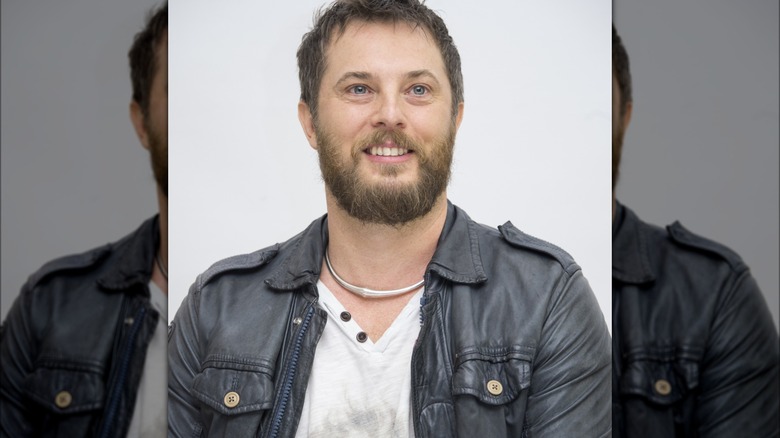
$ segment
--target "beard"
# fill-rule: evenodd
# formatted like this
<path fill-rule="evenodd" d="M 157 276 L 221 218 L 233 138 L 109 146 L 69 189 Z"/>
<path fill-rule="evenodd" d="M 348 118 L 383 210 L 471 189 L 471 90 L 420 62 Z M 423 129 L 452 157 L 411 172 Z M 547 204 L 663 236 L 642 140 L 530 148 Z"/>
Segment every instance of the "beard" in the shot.
<path fill-rule="evenodd" d="M 167 198 L 168 194 L 168 151 L 167 136 L 163 135 L 148 122 L 148 118 L 144 122 L 149 137 L 150 157 L 153 172 L 156 183 Z"/>
<path fill-rule="evenodd" d="M 320 167 L 325 184 L 341 208 L 354 218 L 366 223 L 394 226 L 401 226 L 429 213 L 448 184 L 455 140 L 455 129 L 454 125 L 426 151 L 401 131 L 377 131 L 355 143 L 349 157 L 342 157 L 338 145 L 334 144 L 332 137 L 317 124 L 315 128 L 318 140 L 318 151 Z M 390 140 L 400 147 L 413 151 L 419 164 L 417 181 L 409 183 L 403 183 L 392 180 L 405 164 L 387 164 L 380 167 L 381 174 L 392 181 L 372 184 L 361 179 L 358 167 L 364 150 L 370 145 L 382 143 Z"/>

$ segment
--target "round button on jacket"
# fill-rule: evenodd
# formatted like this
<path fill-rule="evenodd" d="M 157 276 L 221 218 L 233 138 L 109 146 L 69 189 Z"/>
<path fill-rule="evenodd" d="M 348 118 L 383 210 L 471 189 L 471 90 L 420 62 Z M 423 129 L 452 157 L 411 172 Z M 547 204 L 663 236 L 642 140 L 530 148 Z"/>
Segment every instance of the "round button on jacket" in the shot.
<path fill-rule="evenodd" d="M 343 311 L 342 313 L 341 311 L 340 318 L 341 320 L 346 322 L 351 320 L 351 315 L 349 312 L 345 311 Z"/>
<path fill-rule="evenodd" d="M 503 387 L 502 385 L 499 381 L 495 380 L 491 380 L 487 382 L 487 389 L 489 393 L 495 396 L 501 395 L 503 391 Z"/>
<path fill-rule="evenodd" d="M 667 380 L 663 379 L 660 379 L 655 382 L 654 387 L 655 391 L 660 395 L 665 396 L 670 394 L 671 392 L 671 385 Z"/>
<path fill-rule="evenodd" d="M 238 405 L 240 400 L 239 394 L 237 392 L 231 391 L 226 394 L 224 398 L 224 403 L 226 407 L 231 408 L 232 408 Z"/>
<path fill-rule="evenodd" d="M 72 396 L 70 392 L 66 391 L 61 391 L 55 395 L 55 405 L 60 408 L 64 409 L 71 405 L 72 400 Z"/>
<path fill-rule="evenodd" d="M 366 333 L 361 331 L 356 336 L 357 341 L 361 343 L 362 343 L 366 342 L 367 338 L 368 338 Z"/>

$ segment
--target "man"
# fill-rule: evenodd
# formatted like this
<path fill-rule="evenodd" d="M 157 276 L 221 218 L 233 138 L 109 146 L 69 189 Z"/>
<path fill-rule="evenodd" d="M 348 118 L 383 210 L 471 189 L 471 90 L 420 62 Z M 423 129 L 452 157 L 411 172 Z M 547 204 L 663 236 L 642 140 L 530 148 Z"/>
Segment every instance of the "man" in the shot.
<path fill-rule="evenodd" d="M 565 252 L 505 224 L 498 231 L 472 222 L 462 210 L 447 202 L 446 191 L 455 137 L 463 116 L 463 85 L 459 55 L 442 19 L 416 0 L 389 2 L 339 0 L 320 14 L 298 50 L 301 90 L 299 117 L 305 136 L 318 155 L 326 189 L 327 214 L 289 242 L 219 262 L 199 276 L 172 323 L 169 345 L 169 433 L 174 436 L 576 436 L 606 436 L 610 430 L 608 399 L 609 338 L 603 318 L 581 270 Z"/>
<path fill-rule="evenodd" d="M 131 121 L 142 144 L 149 151 L 156 182 L 159 214 L 143 223 L 137 230 L 119 241 L 82 253 L 50 261 L 30 277 L 7 317 L 0 347 L 0 361 L 3 370 L 0 385 L 0 435 L 9 437 L 58 435 L 63 436 L 139 437 L 166 436 L 166 392 L 167 236 L 167 4 L 151 13 L 144 29 L 137 34 L 129 53 L 133 93 L 130 108 Z"/>
<path fill-rule="evenodd" d="M 642 222 L 631 210 L 614 200 L 614 189 L 617 179 L 623 140 L 632 112 L 631 78 L 627 53 L 613 25 L 613 384 L 613 428 L 619 437 L 716 436 L 778 436 L 778 336 L 758 286 L 740 257 L 724 246 L 693 234 L 677 222 L 663 229 Z"/>

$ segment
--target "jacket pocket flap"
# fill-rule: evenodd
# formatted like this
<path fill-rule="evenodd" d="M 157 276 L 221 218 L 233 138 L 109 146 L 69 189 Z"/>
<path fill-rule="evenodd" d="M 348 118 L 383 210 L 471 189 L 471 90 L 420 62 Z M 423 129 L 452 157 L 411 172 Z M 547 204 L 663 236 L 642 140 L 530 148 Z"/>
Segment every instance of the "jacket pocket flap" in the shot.
<path fill-rule="evenodd" d="M 699 383 L 699 368 L 696 362 L 684 360 L 666 361 L 658 361 L 647 359 L 630 361 L 625 365 L 620 382 L 620 393 L 626 395 L 636 395 L 645 398 L 654 403 L 661 405 L 670 405 L 680 400 L 690 391 L 697 387 Z"/>
<path fill-rule="evenodd" d="M 274 387 L 271 377 L 267 374 L 259 372 L 239 370 L 227 368 L 210 368 L 205 369 L 193 379 L 192 393 L 195 397 L 207 406 L 224 415 L 233 415 L 271 408 L 273 403 Z"/>
<path fill-rule="evenodd" d="M 70 414 L 100 409 L 103 407 L 105 395 L 105 386 L 102 373 L 86 370 L 40 367 L 26 377 L 24 384 L 27 391 L 27 396 L 36 403 L 54 413 L 61 414 Z"/>
<path fill-rule="evenodd" d="M 471 395 L 478 398 L 481 402 L 491 405 L 501 405 L 511 402 L 516 399 L 521 392 L 530 386 L 531 372 L 531 365 L 529 361 L 514 358 L 506 359 L 489 358 L 491 359 L 474 359 L 466 360 L 459 364 L 453 375 L 452 384 L 453 395 Z"/>

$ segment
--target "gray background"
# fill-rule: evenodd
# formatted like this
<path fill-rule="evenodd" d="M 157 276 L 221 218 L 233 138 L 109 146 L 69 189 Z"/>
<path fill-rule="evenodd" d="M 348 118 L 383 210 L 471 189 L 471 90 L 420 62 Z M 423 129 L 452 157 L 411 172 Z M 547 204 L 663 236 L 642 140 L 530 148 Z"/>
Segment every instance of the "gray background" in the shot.
<path fill-rule="evenodd" d="M 753 0 L 736 2 L 731 0 L 647 1 L 630 0 L 614 2 L 613 19 L 629 53 L 634 87 L 634 105 L 633 118 L 626 136 L 617 197 L 646 221 L 664 226 L 678 219 L 694 232 L 725 244 L 739 253 L 749 266 L 763 291 L 776 325 L 778 321 L 778 202 L 778 150 L 778 2 L 774 0 Z"/>
<path fill-rule="evenodd" d="M 2 0 L 0 13 L 1 113 L 1 198 L 2 316 L 3 320 L 26 278 L 47 261 L 63 255 L 80 252 L 118 239 L 134 230 L 145 219 L 157 211 L 155 187 L 147 153 L 137 140 L 130 121 L 128 109 L 131 93 L 127 55 L 134 34 L 142 28 L 147 10 L 157 3 L 150 0 L 131 1 L 111 0 Z"/>

